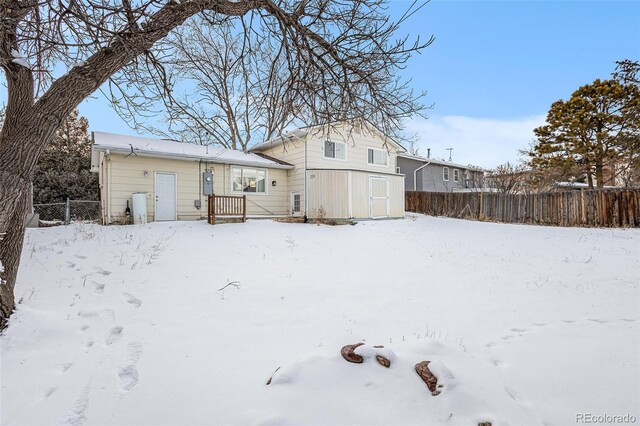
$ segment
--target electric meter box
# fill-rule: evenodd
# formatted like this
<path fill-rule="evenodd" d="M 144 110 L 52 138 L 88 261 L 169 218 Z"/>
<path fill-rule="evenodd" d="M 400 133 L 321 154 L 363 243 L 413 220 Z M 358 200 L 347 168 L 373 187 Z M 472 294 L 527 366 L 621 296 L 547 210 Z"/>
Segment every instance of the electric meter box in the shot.
<path fill-rule="evenodd" d="M 213 195 L 214 191 L 213 190 L 213 183 L 214 185 L 213 176 L 213 172 L 211 171 L 204 171 L 202 174 L 202 179 L 203 195 Z"/>

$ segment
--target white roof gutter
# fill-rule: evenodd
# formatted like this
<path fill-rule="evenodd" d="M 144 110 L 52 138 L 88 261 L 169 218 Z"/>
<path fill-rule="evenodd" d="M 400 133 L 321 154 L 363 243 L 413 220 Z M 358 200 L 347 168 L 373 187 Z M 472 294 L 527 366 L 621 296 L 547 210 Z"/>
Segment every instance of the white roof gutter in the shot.
<path fill-rule="evenodd" d="M 229 159 L 216 157 L 210 157 L 186 154 L 168 153 L 153 151 L 148 151 L 135 148 L 134 155 L 141 155 L 147 157 L 151 157 L 173 159 L 194 160 L 221 164 L 244 165 L 264 168 L 285 169 L 293 169 L 294 165 L 284 165 L 273 162 L 267 163 L 242 160 Z M 129 148 L 107 146 L 105 145 L 93 145 L 93 148 L 107 152 L 107 154 L 112 153 L 127 154 L 131 153 L 131 149 Z"/>

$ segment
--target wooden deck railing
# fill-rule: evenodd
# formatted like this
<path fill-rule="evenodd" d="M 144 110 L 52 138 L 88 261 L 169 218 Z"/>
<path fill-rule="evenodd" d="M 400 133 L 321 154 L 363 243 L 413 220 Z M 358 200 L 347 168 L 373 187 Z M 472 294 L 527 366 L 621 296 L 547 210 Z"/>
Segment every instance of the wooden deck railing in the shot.
<path fill-rule="evenodd" d="M 246 222 L 246 195 L 240 196 L 224 196 L 210 195 L 208 198 L 208 223 L 215 224 L 217 217 L 225 216 L 229 217 L 230 216 L 241 217 L 243 222 Z"/>

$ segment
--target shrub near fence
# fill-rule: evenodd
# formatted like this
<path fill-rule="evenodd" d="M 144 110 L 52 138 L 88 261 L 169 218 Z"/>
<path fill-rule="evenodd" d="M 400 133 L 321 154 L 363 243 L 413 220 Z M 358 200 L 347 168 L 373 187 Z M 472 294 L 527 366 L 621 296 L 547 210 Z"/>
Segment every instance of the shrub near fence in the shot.
<path fill-rule="evenodd" d="M 406 210 L 436 216 L 515 223 L 566 226 L 633 227 L 640 227 L 640 190 L 584 190 L 534 194 L 509 194 L 474 192 L 460 193 L 414 192 L 406 192 Z"/>

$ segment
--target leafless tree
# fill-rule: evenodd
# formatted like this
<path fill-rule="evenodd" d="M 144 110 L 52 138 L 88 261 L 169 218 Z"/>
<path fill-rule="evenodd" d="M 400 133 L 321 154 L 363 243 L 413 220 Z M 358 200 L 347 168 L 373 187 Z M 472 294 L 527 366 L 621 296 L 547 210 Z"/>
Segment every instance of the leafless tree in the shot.
<path fill-rule="evenodd" d="M 387 14 L 385 0 L 243 0 L 19 0 L 0 0 L 0 63 L 6 79 L 7 93 L 5 121 L 0 134 L 0 234 L 6 234 L 0 245 L 0 258 L 4 271 L 0 273 L 0 328 L 4 327 L 14 307 L 14 288 L 24 236 L 24 221 L 29 195 L 29 187 L 38 157 L 67 116 L 83 100 L 102 87 L 118 105 L 133 112 L 148 101 L 146 91 L 150 86 L 170 96 L 173 83 L 164 66 L 174 55 L 161 41 L 174 30 L 197 15 L 202 16 L 211 27 L 231 22 L 241 35 L 270 48 L 286 76 L 286 92 L 300 102 L 300 114 L 320 123 L 358 116 L 368 119 L 390 133 L 401 126 L 402 121 L 421 107 L 406 81 L 399 79 L 397 70 L 404 66 L 412 53 L 428 45 L 431 41 L 413 41 L 396 36 L 400 23 L 422 6 L 413 4 L 401 19 L 392 22 Z"/>
<path fill-rule="evenodd" d="M 498 166 L 493 170 L 489 171 L 485 177 L 488 183 L 489 187 L 495 189 L 497 192 L 505 194 L 514 194 L 523 191 L 523 187 L 529 172 L 524 164 L 515 165 L 508 162 Z"/>
<path fill-rule="evenodd" d="M 122 117 L 135 127 L 165 138 L 206 145 L 215 144 L 231 149 L 247 151 L 253 141 L 261 142 L 283 132 L 286 127 L 296 120 L 296 112 L 300 107 L 300 101 L 288 87 L 289 76 L 285 61 L 267 45 L 255 43 L 254 37 L 239 32 L 228 21 L 214 26 L 208 25 L 207 18 L 197 17 L 178 29 L 163 42 L 163 48 L 173 52 L 173 58 L 164 66 L 172 90 L 156 85 L 146 87 L 147 104 L 137 110 L 137 116 L 130 116 L 126 103 L 119 102 L 115 104 Z M 158 108 L 163 111 L 160 120 L 139 120 L 139 116 L 149 115 Z"/>

